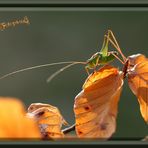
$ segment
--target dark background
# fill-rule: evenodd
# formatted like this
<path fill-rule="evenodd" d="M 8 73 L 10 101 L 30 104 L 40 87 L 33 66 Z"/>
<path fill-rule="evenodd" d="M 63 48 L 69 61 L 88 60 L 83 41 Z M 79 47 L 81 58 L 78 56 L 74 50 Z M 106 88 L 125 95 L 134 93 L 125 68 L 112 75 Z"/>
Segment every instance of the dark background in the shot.
<path fill-rule="evenodd" d="M 72 8 L 62 8 L 56 9 L 52 8 L 24 9 L 19 8 L 17 9 L 1 9 L 0 16 L 0 23 L 4 22 L 8 22 L 28 16 L 31 25 L 19 25 L 15 27 L 12 27 L 0 32 L 0 74 L 1 76 L 5 74 L 19 69 L 41 64 L 64 61 L 86 61 L 91 55 L 100 50 L 102 45 L 103 37 L 107 30 L 111 28 L 119 42 L 124 54 L 127 56 L 137 53 L 142 53 L 148 56 L 148 10 L 144 10 L 112 8 L 91 8 L 78 8 L 80 9 Z M 4 79 L 0 81 L 0 96 L 4 96 L 17 97 L 23 101 L 27 108 L 31 103 L 35 102 L 48 103 L 58 107 L 67 121 L 73 125 L 74 121 L 73 105 L 75 96 L 80 92 L 87 75 L 83 65 L 77 65 L 58 75 L 51 83 L 47 84 L 46 81 L 47 77 L 64 65 L 59 66 L 55 66 L 23 72 Z M 141 116 L 137 99 L 130 90 L 126 78 L 119 104 L 119 111 L 117 121 L 117 129 L 113 137 L 121 139 L 133 138 L 141 138 L 147 135 L 148 127 Z M 121 69 L 122 65 L 116 60 L 113 64 Z"/>

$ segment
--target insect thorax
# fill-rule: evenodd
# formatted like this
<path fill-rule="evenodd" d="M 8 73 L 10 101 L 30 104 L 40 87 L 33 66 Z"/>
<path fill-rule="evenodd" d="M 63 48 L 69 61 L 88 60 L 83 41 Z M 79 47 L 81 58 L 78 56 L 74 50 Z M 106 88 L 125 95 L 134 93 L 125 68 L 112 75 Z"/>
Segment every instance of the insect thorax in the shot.
<path fill-rule="evenodd" d="M 90 69 L 92 69 L 99 65 L 104 65 L 114 60 L 115 58 L 116 57 L 112 54 L 115 54 L 116 56 L 117 53 L 113 51 L 109 52 L 108 51 L 108 55 L 104 56 L 103 53 L 99 52 L 95 53 L 90 59 L 88 59 L 87 63 L 87 67 Z"/>
<path fill-rule="evenodd" d="M 99 64 L 103 65 L 108 63 L 114 60 L 115 58 L 116 57 L 112 54 L 111 53 L 113 52 L 109 52 L 107 56 L 103 56 L 103 54 L 100 55 L 99 61 L 98 65 Z"/>

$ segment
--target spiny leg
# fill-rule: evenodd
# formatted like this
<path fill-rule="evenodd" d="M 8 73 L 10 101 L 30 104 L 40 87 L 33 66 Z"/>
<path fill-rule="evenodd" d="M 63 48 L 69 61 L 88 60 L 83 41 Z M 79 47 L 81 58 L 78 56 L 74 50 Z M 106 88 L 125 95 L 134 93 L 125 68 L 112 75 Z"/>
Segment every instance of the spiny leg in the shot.
<path fill-rule="evenodd" d="M 104 39 L 102 47 L 100 51 L 101 52 L 103 56 L 107 56 L 108 52 L 108 47 L 109 39 L 109 34 L 105 35 L 104 34 Z M 106 37 L 107 35 L 108 37 Z"/>
<path fill-rule="evenodd" d="M 121 51 L 120 49 L 119 51 L 119 49 L 111 39 L 109 38 L 108 38 L 109 37 L 105 35 L 108 39 L 109 39 L 110 43 L 114 46 L 121 55 L 123 59 L 125 61 L 122 63 L 126 63 L 125 62 L 126 59 L 124 59 L 125 57 Z M 124 56 L 122 56 L 122 55 L 123 55 Z"/>
<path fill-rule="evenodd" d="M 113 40 L 117 46 L 119 48 L 120 48 L 118 43 L 112 31 L 110 30 L 108 30 L 108 32 L 111 36 L 113 39 Z"/>
<path fill-rule="evenodd" d="M 111 54 L 123 64 L 126 62 L 123 61 L 116 55 L 112 52 L 108 52 Z M 116 44 L 108 37 L 110 36 L 105 35 L 106 39 L 107 37 L 108 39 L 111 43 L 116 49 L 118 48 Z"/>
<path fill-rule="evenodd" d="M 110 34 L 111 35 L 112 39 L 109 37 L 109 41 L 112 43 L 113 46 L 116 48 L 119 52 L 120 53 L 124 61 L 124 62 L 126 61 L 126 58 L 122 52 L 119 45 L 113 33 L 111 30 L 108 30 L 108 34 Z M 112 40 L 112 39 L 114 39 Z"/>
<path fill-rule="evenodd" d="M 108 39 L 108 40 L 118 51 L 118 47 L 115 42 L 111 39 L 109 35 L 104 35 L 104 38 Z"/>

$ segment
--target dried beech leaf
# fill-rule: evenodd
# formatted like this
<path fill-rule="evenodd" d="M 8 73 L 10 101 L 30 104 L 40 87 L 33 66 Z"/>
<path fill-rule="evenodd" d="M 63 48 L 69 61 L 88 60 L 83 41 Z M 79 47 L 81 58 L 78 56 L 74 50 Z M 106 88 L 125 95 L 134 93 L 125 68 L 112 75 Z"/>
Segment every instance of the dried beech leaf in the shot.
<path fill-rule="evenodd" d="M 88 77 L 83 86 L 83 90 L 76 96 L 74 106 L 74 110 L 76 122 L 76 132 L 79 137 L 84 138 L 88 137 L 89 138 L 102 138 L 106 139 L 110 137 L 115 132 L 116 126 L 116 120 L 118 107 L 118 103 L 123 83 L 122 76 L 117 69 L 111 66 L 107 65 L 102 68 Z"/>
<path fill-rule="evenodd" d="M 135 56 L 135 65 L 131 66 L 130 58 L 129 60 L 128 75 L 128 81 L 130 88 L 135 95 L 137 96 L 139 104 L 140 104 L 140 109 L 142 116 L 147 123 L 148 123 L 148 59 L 146 57 L 141 60 L 141 61 L 136 59 L 138 58 L 141 59 L 137 56 Z M 139 54 L 140 58 L 141 56 L 145 57 L 144 56 Z M 134 61 L 134 55 L 132 60 Z"/>
<path fill-rule="evenodd" d="M 28 113 L 31 112 L 32 112 L 38 109 L 38 108 L 45 107 L 50 108 L 48 109 L 53 110 L 53 112 L 57 113 L 60 117 L 61 115 L 61 114 L 58 108 L 53 106 L 49 104 L 37 103 L 32 103 L 28 108 Z M 62 123 L 65 125 L 69 125 L 63 117 L 62 119 Z"/>
<path fill-rule="evenodd" d="M 52 138 L 52 139 L 56 138 L 60 138 L 64 137 L 64 135 L 61 129 L 62 125 L 63 124 L 67 125 L 67 122 L 65 121 L 57 107 L 52 106 L 52 105 L 40 103 L 34 103 L 30 105 L 28 109 L 28 115 L 35 118 L 40 128 L 40 130 L 44 139 L 48 139 Z"/>
<path fill-rule="evenodd" d="M 22 102 L 15 98 L 0 97 L 0 138 L 41 138 L 41 135 L 38 126 L 34 120 L 27 117 L 26 118 L 26 113 Z"/>
<path fill-rule="evenodd" d="M 132 68 L 137 64 L 142 62 L 140 61 L 144 61 L 148 60 L 144 55 L 140 54 L 135 54 L 133 55 L 132 55 L 128 57 L 129 63 L 130 68 Z"/>

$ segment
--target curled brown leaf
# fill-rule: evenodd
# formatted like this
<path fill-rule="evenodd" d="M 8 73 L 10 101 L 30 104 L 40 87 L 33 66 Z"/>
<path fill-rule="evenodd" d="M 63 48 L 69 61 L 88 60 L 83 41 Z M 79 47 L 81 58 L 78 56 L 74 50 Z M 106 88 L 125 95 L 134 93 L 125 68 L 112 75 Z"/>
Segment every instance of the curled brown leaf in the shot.
<path fill-rule="evenodd" d="M 53 106 L 49 104 L 37 103 L 33 103 L 29 106 L 28 111 L 28 116 L 35 118 L 40 128 L 40 130 L 42 134 L 43 139 L 50 139 L 63 138 L 64 136 L 64 135 L 61 129 L 62 125 L 63 124 L 67 125 L 67 123 L 62 116 L 58 108 Z"/>

